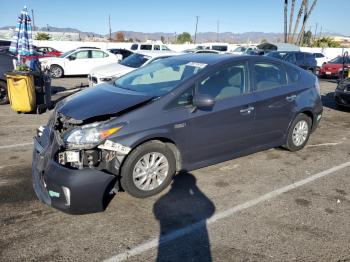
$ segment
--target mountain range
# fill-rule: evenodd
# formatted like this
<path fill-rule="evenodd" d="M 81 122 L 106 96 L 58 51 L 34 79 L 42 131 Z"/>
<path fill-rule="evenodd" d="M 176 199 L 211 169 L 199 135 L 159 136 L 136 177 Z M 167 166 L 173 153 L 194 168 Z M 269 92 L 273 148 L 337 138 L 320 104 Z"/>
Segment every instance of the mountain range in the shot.
<path fill-rule="evenodd" d="M 283 33 L 263 32 L 247 32 L 243 33 L 223 32 L 218 34 L 215 32 L 198 32 L 196 36 L 196 43 L 207 42 L 216 42 L 216 41 L 232 43 L 246 43 L 250 41 L 255 43 L 260 42 L 264 39 L 270 42 L 278 42 L 282 41 L 283 37 Z M 130 31 L 117 31 L 123 33 L 126 39 L 131 39 L 134 41 L 160 40 L 163 36 L 166 42 L 172 42 L 179 33 L 176 36 L 176 33 L 171 33 L 159 32 L 149 33 Z M 91 36 L 98 37 L 104 37 L 108 38 L 110 35 L 103 35 L 98 33 L 90 32 L 84 32 L 79 30 L 75 28 L 64 28 L 49 26 L 45 27 L 38 27 L 36 30 L 46 32 L 56 32 L 79 33 L 83 37 L 87 37 Z M 324 32 L 321 36 L 343 36 L 343 35 Z M 10 28 L 14 28 L 14 26 L 5 26 L 0 28 L 0 30 L 7 30 Z M 117 32 L 113 32 L 112 35 L 113 37 Z M 194 38 L 193 34 L 192 36 L 193 40 Z"/>

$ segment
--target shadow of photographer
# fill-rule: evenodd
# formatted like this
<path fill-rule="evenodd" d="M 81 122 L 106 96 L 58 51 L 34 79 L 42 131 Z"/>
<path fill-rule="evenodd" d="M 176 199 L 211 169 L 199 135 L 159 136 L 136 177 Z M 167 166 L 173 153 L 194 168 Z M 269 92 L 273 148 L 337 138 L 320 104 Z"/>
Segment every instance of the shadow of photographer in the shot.
<path fill-rule="evenodd" d="M 215 211 L 215 207 L 213 203 L 196 185 L 196 179 L 191 173 L 181 173 L 175 176 L 170 191 L 158 199 L 153 208 L 154 215 L 160 224 L 160 236 L 159 240 L 157 261 L 212 261 L 209 238 L 206 225 L 206 220 L 212 216 Z"/>

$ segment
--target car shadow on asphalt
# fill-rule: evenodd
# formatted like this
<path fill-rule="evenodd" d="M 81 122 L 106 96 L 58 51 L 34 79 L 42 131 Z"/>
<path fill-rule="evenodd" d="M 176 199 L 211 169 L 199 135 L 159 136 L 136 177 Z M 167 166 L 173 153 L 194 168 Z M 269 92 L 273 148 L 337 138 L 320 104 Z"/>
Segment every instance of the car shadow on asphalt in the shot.
<path fill-rule="evenodd" d="M 214 214 L 215 210 L 215 206 L 211 200 L 196 186 L 196 178 L 190 173 L 183 172 L 175 176 L 170 191 L 158 199 L 154 205 L 153 210 L 154 214 L 160 225 L 160 235 L 159 239 L 157 261 L 161 262 L 166 261 L 212 261 L 209 238 L 206 224 L 206 220 Z"/>

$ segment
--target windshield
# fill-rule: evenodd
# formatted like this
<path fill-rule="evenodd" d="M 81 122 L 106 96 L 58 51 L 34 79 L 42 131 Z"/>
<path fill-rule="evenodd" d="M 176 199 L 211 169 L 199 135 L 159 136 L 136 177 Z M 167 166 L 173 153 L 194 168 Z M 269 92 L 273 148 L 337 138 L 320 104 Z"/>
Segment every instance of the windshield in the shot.
<path fill-rule="evenodd" d="M 246 48 L 242 47 L 237 47 L 237 48 L 232 51 L 235 52 L 243 52 L 247 49 Z"/>
<path fill-rule="evenodd" d="M 126 89 L 158 97 L 166 94 L 171 91 L 180 83 L 201 71 L 207 65 L 202 63 L 190 62 L 187 60 L 181 60 L 174 58 L 167 58 L 148 65 L 119 78 L 114 83 L 114 85 L 120 88 Z"/>
<path fill-rule="evenodd" d="M 58 57 L 63 58 L 64 58 L 74 51 L 76 50 L 74 49 L 72 50 L 71 50 L 62 54 Z"/>
<path fill-rule="evenodd" d="M 343 59 L 344 61 L 343 57 L 339 56 L 340 57 L 337 57 L 333 59 L 330 61 L 329 62 L 329 63 L 334 64 L 343 64 Z M 350 63 L 350 58 L 348 57 L 345 58 L 345 63 Z"/>
<path fill-rule="evenodd" d="M 134 68 L 138 68 L 143 65 L 146 61 L 148 61 L 151 57 L 145 55 L 139 54 L 133 54 L 129 56 L 121 61 L 120 64 L 122 64 L 122 65 Z"/>

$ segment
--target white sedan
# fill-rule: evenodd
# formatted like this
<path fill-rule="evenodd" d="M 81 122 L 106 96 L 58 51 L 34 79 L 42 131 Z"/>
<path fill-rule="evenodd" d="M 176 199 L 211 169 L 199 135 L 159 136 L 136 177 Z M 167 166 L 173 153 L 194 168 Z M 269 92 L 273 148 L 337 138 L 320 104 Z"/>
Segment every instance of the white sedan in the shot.
<path fill-rule="evenodd" d="M 119 63 L 114 63 L 97 67 L 91 70 L 90 74 L 88 76 L 89 86 L 93 86 L 101 83 L 111 81 L 113 78 L 117 78 L 130 72 L 140 67 L 144 66 L 160 59 L 162 59 L 177 55 L 180 55 L 184 53 L 181 53 L 166 51 L 138 51 L 124 59 Z"/>
<path fill-rule="evenodd" d="M 95 48 L 78 48 L 64 53 L 59 57 L 47 57 L 39 59 L 42 67 L 45 68 L 49 67 L 53 78 L 59 78 L 65 75 L 87 75 L 95 67 L 112 63 L 116 63 L 121 60 L 121 57 L 112 53 Z"/>

